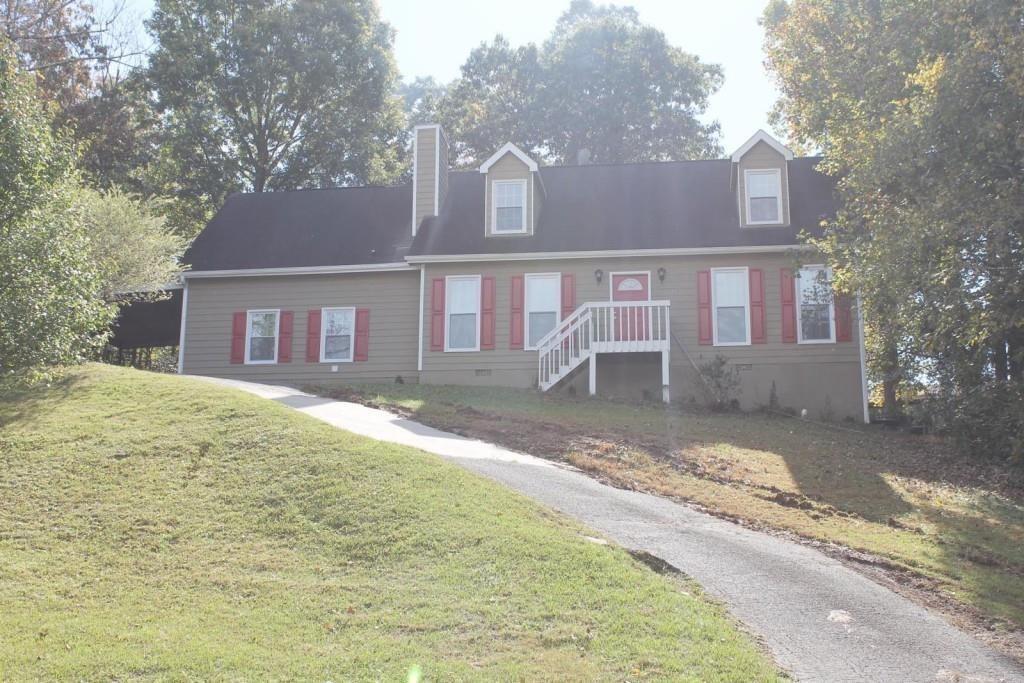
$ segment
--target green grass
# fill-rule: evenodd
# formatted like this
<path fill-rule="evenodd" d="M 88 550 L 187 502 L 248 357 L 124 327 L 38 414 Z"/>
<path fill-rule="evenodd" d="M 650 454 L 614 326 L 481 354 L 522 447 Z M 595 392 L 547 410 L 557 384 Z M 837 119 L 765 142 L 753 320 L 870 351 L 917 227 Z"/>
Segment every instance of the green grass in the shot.
<path fill-rule="evenodd" d="M 658 405 L 628 405 L 598 399 L 581 400 L 520 390 L 413 385 L 385 385 L 345 389 L 341 395 L 406 413 L 435 426 L 455 430 L 543 456 L 563 460 L 619 484 L 697 503 L 718 514 L 869 553 L 914 576 L 914 585 L 944 598 L 975 623 L 997 619 L 1004 630 L 1024 627 L 1024 486 L 990 461 L 957 457 L 942 441 L 870 429 L 832 428 L 798 420 L 751 415 L 697 413 Z"/>
<path fill-rule="evenodd" d="M 775 680 L 777 671 L 750 640 L 688 581 L 654 573 L 617 548 L 586 541 L 585 530 L 498 486 L 421 452 L 377 442 L 336 430 L 275 403 L 192 380 L 95 365 L 71 372 L 54 386 L 0 398 L 0 680 L 63 679 L 213 679 L 402 680 L 416 666 L 427 680 Z"/>

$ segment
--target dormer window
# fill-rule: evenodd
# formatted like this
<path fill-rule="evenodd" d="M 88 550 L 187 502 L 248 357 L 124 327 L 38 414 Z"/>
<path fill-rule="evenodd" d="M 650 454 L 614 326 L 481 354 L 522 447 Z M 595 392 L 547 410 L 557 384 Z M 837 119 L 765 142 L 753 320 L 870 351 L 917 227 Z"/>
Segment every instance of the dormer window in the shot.
<path fill-rule="evenodd" d="M 773 169 L 753 170 L 749 169 L 744 171 L 745 177 L 747 223 L 752 225 L 765 224 L 779 224 L 783 223 L 782 214 L 782 192 L 781 173 L 779 169 Z"/>
<path fill-rule="evenodd" d="M 492 182 L 492 217 L 493 233 L 498 234 L 514 234 L 527 232 L 526 198 L 527 194 L 527 180 L 502 180 Z"/>

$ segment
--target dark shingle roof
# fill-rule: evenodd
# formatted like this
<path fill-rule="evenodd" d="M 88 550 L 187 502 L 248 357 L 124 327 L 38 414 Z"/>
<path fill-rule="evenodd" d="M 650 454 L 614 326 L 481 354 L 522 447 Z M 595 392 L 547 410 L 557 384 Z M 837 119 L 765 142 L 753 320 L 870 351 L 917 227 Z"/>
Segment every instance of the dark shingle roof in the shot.
<path fill-rule="evenodd" d="M 540 172 L 546 193 L 534 235 L 493 237 L 484 236 L 484 176 L 476 171 L 450 174 L 450 195 L 439 217 L 424 220 L 410 251 L 411 255 L 474 254 L 685 248 L 794 244 L 801 228 L 818 234 L 821 216 L 834 214 L 833 183 L 829 178 L 813 170 L 819 158 L 799 158 L 790 162 L 788 171 L 791 200 L 791 227 L 739 228 L 736 189 L 731 181 L 732 165 L 729 159 L 722 160 L 554 167 L 541 168 Z"/>
<path fill-rule="evenodd" d="M 184 260 L 194 270 L 221 270 L 389 263 L 403 261 L 411 241 L 411 194 L 409 185 L 390 187 L 361 187 L 232 195 L 186 252 Z"/>
<path fill-rule="evenodd" d="M 727 160 L 549 167 L 539 170 L 547 192 L 533 236 L 484 237 L 484 176 L 477 172 L 451 172 L 448 196 L 439 216 L 425 219 L 414 241 L 410 236 L 411 186 L 349 188 L 233 195 L 188 250 L 185 261 L 195 270 L 302 267 L 400 262 L 408 255 L 448 255 L 776 245 L 794 244 L 801 229 L 818 235 L 821 217 L 834 215 L 833 180 L 814 171 L 818 158 L 799 158 L 788 162 L 792 226 L 739 228 L 731 161 Z"/>

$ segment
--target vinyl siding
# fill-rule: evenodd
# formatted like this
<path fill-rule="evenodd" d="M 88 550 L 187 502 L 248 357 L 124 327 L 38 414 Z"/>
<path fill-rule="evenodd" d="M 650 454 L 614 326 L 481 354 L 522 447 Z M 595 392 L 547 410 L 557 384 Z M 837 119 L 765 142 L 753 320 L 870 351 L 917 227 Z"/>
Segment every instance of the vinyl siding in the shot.
<path fill-rule="evenodd" d="M 828 400 L 837 415 L 859 418 L 862 413 L 859 350 L 856 333 L 852 342 L 801 345 L 781 342 L 780 268 L 791 267 L 793 262 L 782 254 L 766 255 L 725 255 L 717 257 L 661 257 L 441 264 L 427 265 L 427 282 L 432 278 L 466 273 L 496 276 L 496 350 L 457 354 L 431 351 L 426 344 L 421 379 L 425 383 L 501 385 L 528 387 L 536 385 L 537 352 L 510 349 L 510 277 L 518 274 L 556 272 L 575 274 L 577 306 L 587 301 L 608 301 L 610 297 L 610 276 L 611 272 L 650 271 L 653 298 L 671 301 L 671 331 L 698 365 L 721 354 L 739 367 L 742 384 L 741 403 L 747 409 L 768 403 L 772 380 L 781 404 L 798 410 L 807 406 L 813 415 Z M 764 269 L 767 343 L 745 346 L 716 347 L 699 345 L 697 323 L 697 272 L 711 267 L 744 266 Z M 697 374 L 677 344 L 671 350 L 672 392 L 677 397 L 700 396 Z M 602 387 L 599 358 L 599 392 L 615 394 L 614 387 Z M 665 282 L 659 282 L 656 273 L 661 266 L 667 270 Z M 605 272 L 600 285 L 593 274 L 597 268 Z M 429 295 L 424 302 L 429 323 Z"/>
<path fill-rule="evenodd" d="M 416 158 L 415 199 L 415 227 L 419 226 L 424 217 L 434 215 L 435 193 L 435 185 L 437 173 L 436 145 L 437 133 L 436 128 L 422 128 L 416 130 L 415 152 Z"/>
<path fill-rule="evenodd" d="M 533 174 L 525 164 L 513 154 L 509 152 L 491 166 L 486 174 L 485 191 L 485 234 L 496 239 L 512 239 L 533 233 L 533 226 L 535 221 L 534 206 L 534 197 L 538 189 L 534 187 Z M 491 187 L 494 180 L 527 180 L 526 210 L 527 220 L 527 234 L 503 234 L 493 235 L 491 223 L 492 217 L 492 192 Z"/>
<path fill-rule="evenodd" d="M 361 273 L 330 275 L 193 279 L 189 281 L 183 369 L 185 373 L 293 384 L 324 382 L 392 382 L 399 374 L 406 381 L 417 381 L 417 317 L 419 272 Z M 369 350 L 368 361 L 334 363 L 306 363 L 307 315 L 309 309 L 336 306 L 370 308 Z M 233 312 L 259 308 L 273 308 L 294 311 L 292 362 L 272 365 L 230 364 L 231 324 Z M 338 372 L 330 371 L 333 364 L 338 366 Z"/>
<path fill-rule="evenodd" d="M 741 224 L 747 226 L 746 203 L 745 170 L 779 169 L 781 173 L 782 200 L 782 209 L 783 225 L 790 225 L 790 217 L 788 171 L 785 158 L 764 142 L 759 142 L 743 156 L 737 166 L 738 205 Z M 752 230 L 761 227 L 769 227 L 766 223 L 749 226 Z"/>

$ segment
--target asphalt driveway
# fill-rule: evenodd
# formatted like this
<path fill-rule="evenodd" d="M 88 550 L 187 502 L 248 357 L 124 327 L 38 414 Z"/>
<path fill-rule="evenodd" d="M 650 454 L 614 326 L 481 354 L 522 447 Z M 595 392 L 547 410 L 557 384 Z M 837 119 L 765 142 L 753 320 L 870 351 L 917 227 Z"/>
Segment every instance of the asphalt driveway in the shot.
<path fill-rule="evenodd" d="M 275 400 L 340 428 L 373 438 L 412 446 L 439 455 L 467 469 L 490 478 L 577 519 L 626 548 L 653 554 L 697 580 L 709 594 L 726 604 L 733 615 L 764 641 L 780 664 L 800 681 L 1024 681 L 1024 669 L 930 612 L 811 548 L 735 525 L 677 503 L 646 494 L 613 488 L 571 469 L 547 461 L 441 431 L 362 405 L 321 398 L 288 388 L 212 378 L 217 383 Z"/>

